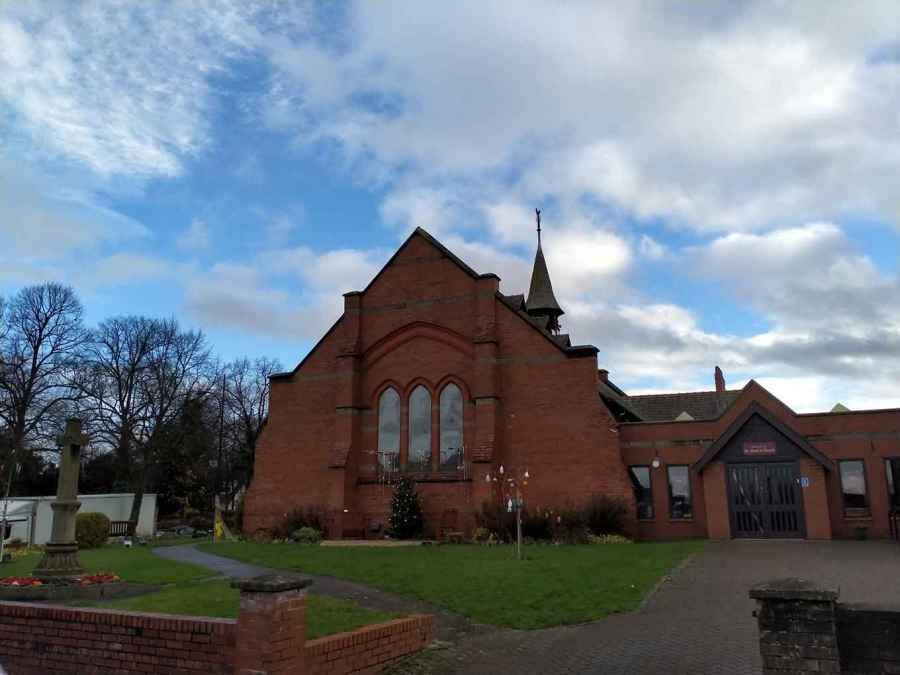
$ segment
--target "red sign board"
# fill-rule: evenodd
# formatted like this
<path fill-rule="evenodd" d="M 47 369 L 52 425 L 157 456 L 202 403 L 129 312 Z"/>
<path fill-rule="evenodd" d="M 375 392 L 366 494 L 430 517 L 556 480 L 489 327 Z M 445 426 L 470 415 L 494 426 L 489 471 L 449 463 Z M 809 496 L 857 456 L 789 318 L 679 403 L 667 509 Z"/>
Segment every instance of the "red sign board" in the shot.
<path fill-rule="evenodd" d="M 743 454 L 746 456 L 776 455 L 776 443 L 771 441 L 769 442 L 747 442 L 743 444 Z"/>

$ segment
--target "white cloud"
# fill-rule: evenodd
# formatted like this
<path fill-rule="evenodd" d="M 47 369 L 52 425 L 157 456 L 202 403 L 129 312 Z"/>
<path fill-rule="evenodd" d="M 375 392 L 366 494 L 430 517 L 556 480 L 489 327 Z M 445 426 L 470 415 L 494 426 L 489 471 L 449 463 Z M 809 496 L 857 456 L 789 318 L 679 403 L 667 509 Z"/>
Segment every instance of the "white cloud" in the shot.
<path fill-rule="evenodd" d="M 664 259 L 668 254 L 667 247 L 649 235 L 643 234 L 640 238 L 638 245 L 639 253 L 645 258 L 652 261 L 658 261 Z"/>
<path fill-rule="evenodd" d="M 191 252 L 201 251 L 209 248 L 211 241 L 211 234 L 209 226 L 206 222 L 198 218 L 194 218 L 182 234 L 177 238 L 177 246 L 184 251 Z"/>
<path fill-rule="evenodd" d="M 502 183 L 538 197 L 545 193 L 570 202 L 586 194 L 640 217 L 663 217 L 697 229 L 746 229 L 769 225 L 780 220 L 834 217 L 848 211 L 874 211 L 881 217 L 896 219 L 898 208 L 891 179 L 900 163 L 900 144 L 892 121 L 900 95 L 895 61 L 871 59 L 874 49 L 896 38 L 892 2 L 873 2 L 853 9 L 799 2 L 787 12 L 767 2 L 714 12 L 690 10 L 663 4 L 533 2 L 525 14 L 516 3 L 493 3 L 488 12 L 480 2 L 396 7 L 396 11 L 363 3 L 355 6 L 347 48 L 337 53 L 307 40 L 273 42 L 270 56 L 277 69 L 270 102 L 278 102 L 281 128 L 295 128 L 302 142 L 338 141 L 348 154 L 400 170 L 411 190 L 462 179 L 485 190 Z"/>
<path fill-rule="evenodd" d="M 80 288 L 88 289 L 101 288 L 111 288 L 174 277 L 184 271 L 166 260 L 156 257 L 139 254 L 121 252 L 99 258 L 84 269 L 77 268 L 73 271 L 72 280 Z"/>
<path fill-rule="evenodd" d="M 248 21 L 254 16 L 254 6 L 242 3 L 143 3 L 128 6 L 117 3 L 91 2 L 44 5 L 31 3 L 4 3 L 0 13 L 0 100 L 6 104 L 39 151 L 84 164 L 101 176 L 173 176 L 182 172 L 184 158 L 196 155 L 209 143 L 209 114 L 214 105 L 211 78 L 225 67 L 230 58 L 251 47 L 258 34 Z"/>
<path fill-rule="evenodd" d="M 92 252 L 104 245 L 117 245 L 149 237 L 150 232 L 143 224 L 103 206 L 78 189 L 62 189 L 55 184 L 59 177 L 40 174 L 8 160 L 0 159 L 0 260 L 41 265 L 58 260 L 75 251 Z"/>

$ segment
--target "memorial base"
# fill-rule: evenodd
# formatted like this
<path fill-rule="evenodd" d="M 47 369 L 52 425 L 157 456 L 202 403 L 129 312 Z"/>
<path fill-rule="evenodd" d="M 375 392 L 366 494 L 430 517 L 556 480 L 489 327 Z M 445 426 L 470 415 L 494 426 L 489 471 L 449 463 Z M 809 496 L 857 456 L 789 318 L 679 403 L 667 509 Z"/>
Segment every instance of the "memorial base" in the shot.
<path fill-rule="evenodd" d="M 40 561 L 33 571 L 33 575 L 41 580 L 83 575 L 84 571 L 80 564 L 77 544 L 60 544 L 48 543 Z"/>

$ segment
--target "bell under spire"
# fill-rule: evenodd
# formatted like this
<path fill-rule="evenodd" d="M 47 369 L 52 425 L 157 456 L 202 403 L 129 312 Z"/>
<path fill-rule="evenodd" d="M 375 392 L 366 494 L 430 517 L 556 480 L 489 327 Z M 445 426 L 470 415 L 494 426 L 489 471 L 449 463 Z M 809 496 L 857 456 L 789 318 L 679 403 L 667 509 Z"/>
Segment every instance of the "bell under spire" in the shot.
<path fill-rule="evenodd" d="M 546 317 L 548 330 L 555 334 L 560 332 L 559 317 L 564 314 L 555 297 L 550 279 L 549 273 L 542 249 L 541 242 L 541 213 L 540 209 L 535 209 L 537 222 L 538 243 L 528 296 L 526 302 L 526 310 L 529 315 L 536 317 Z"/>

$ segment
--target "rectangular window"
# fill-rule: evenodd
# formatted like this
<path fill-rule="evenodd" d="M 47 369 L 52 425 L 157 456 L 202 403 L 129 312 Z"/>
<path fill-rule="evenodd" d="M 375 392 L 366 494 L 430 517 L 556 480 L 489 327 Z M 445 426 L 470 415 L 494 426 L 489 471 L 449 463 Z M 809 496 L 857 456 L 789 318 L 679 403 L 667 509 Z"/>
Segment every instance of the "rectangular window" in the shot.
<path fill-rule="evenodd" d="M 885 460 L 885 469 L 887 481 L 889 500 L 889 505 L 891 509 L 900 509 L 900 458 L 889 458 Z"/>
<path fill-rule="evenodd" d="M 844 514 L 849 517 L 870 515 L 865 474 L 865 465 L 863 460 L 844 460 L 839 462 Z"/>
<path fill-rule="evenodd" d="M 692 519 L 692 501 L 689 470 L 689 466 L 667 466 L 669 493 L 669 514 L 671 519 Z"/>
<path fill-rule="evenodd" d="M 639 519 L 649 520 L 654 518 L 654 512 L 650 471 L 649 466 L 631 466 L 629 470 L 634 492 L 635 499 L 637 506 L 637 514 Z"/>

